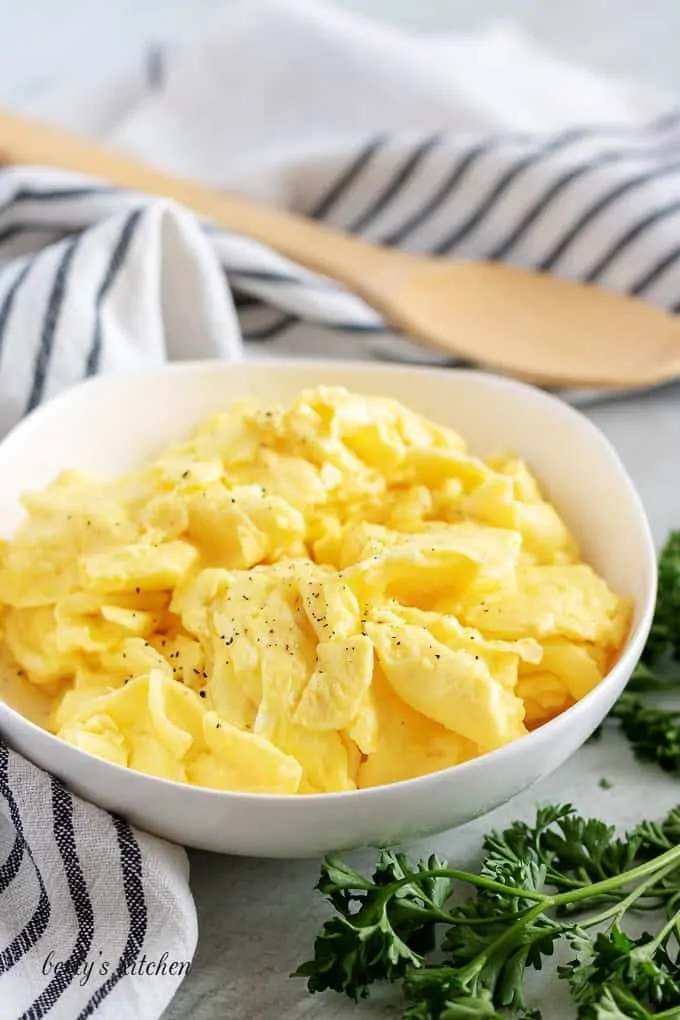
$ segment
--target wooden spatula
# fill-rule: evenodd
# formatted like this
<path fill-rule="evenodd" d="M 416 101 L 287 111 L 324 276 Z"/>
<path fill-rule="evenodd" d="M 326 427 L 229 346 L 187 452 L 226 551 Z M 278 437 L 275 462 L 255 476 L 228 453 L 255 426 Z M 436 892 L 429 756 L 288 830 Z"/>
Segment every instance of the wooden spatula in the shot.
<path fill-rule="evenodd" d="M 636 300 L 590 286 L 501 264 L 457 261 L 413 255 L 364 242 L 299 216 L 263 205 L 239 195 L 222 193 L 164 173 L 136 161 L 38 123 L 0 112 L 0 162 L 58 167 L 97 176 L 119 186 L 171 198 L 224 227 L 261 241 L 305 266 L 341 281 L 381 312 L 388 321 L 411 338 L 437 350 L 546 385 L 621 388 L 653 385 L 680 376 L 680 319 Z"/>

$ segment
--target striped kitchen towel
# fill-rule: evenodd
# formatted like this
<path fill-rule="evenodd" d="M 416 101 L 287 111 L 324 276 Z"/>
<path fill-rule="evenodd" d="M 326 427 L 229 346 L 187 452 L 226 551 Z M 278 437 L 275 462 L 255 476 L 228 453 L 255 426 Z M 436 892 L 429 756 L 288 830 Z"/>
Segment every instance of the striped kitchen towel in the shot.
<path fill-rule="evenodd" d="M 181 980 L 189 973 L 197 938 L 195 907 L 189 890 L 187 858 L 183 850 L 131 828 L 126 822 L 72 796 L 57 779 L 50 777 L 7 748 L 0 739 L 0 1017 L 4 1020 L 53 1020 L 83 1020 L 94 1015 L 117 1020 L 159 1018 Z"/>
<path fill-rule="evenodd" d="M 155 50 L 147 82 L 132 74 L 113 89 L 95 88 L 23 103 L 24 110 L 107 139 L 169 169 L 279 202 L 373 240 L 443 255 L 504 259 L 635 293 L 665 308 L 680 312 L 680 112 L 664 99 L 609 82 L 543 54 L 513 31 L 495 30 L 466 38 L 411 37 L 340 14 L 320 0 L 233 0 L 221 29 L 198 52 L 164 63 Z M 0 169 L 0 434 L 49 397 L 94 373 L 119 371 L 172 358 L 240 358 L 245 350 L 272 356 L 318 355 L 437 362 L 389 330 L 378 314 L 343 288 L 248 240 L 200 222 L 173 204 L 115 190 L 105 183 L 39 168 Z M 196 922 L 183 851 L 139 832 L 76 797 L 0 743 L 0 1020 L 72 1020 L 82 1018 L 156 1020 L 190 967 L 196 941 Z M 590 394 L 565 394 L 574 401 L 592 399 Z"/>

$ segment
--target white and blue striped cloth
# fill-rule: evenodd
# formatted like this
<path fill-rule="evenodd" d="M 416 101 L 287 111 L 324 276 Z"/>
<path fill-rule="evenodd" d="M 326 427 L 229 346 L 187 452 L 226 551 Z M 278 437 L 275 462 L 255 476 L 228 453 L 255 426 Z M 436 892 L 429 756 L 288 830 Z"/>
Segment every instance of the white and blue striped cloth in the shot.
<path fill-rule="evenodd" d="M 239 18 L 214 39 L 197 62 L 219 76 L 245 53 L 258 54 L 266 32 L 301 83 L 294 100 L 273 71 L 259 83 L 272 105 L 282 95 L 279 113 L 288 132 L 286 103 L 310 104 L 316 65 L 335 66 L 341 49 L 372 111 L 369 124 L 359 98 L 354 131 L 343 125 L 313 153 L 308 135 L 289 147 L 285 161 L 265 155 L 232 175 L 243 184 L 254 174 L 252 191 L 277 198 L 317 219 L 377 241 L 453 257 L 503 259 L 638 295 L 680 313 L 680 110 L 640 100 L 649 116 L 636 122 L 625 102 L 610 118 L 601 95 L 620 95 L 595 79 L 593 110 L 582 103 L 589 86 L 586 73 L 538 61 L 543 72 L 552 67 L 551 88 L 578 83 L 582 126 L 525 102 L 522 117 L 480 117 L 480 130 L 473 130 L 474 95 L 467 95 L 467 121 L 443 96 L 434 117 L 420 59 L 410 76 L 420 104 L 399 122 L 395 115 L 401 96 L 364 82 L 367 31 L 319 6 L 313 18 L 295 2 L 247 0 L 253 18 L 250 37 L 244 26 L 244 1 L 233 5 Z M 223 231 L 166 202 L 118 191 L 104 183 L 38 168 L 0 168 L 0 433 L 43 401 L 94 373 L 120 371 L 145 363 L 184 358 L 317 355 L 437 362 L 411 343 L 391 333 L 378 314 L 340 286 L 303 269 L 253 241 Z M 74 1020 L 83 1018 L 153 1020 L 161 1015 L 193 958 L 197 933 L 184 853 L 71 796 L 62 785 L 18 757 L 0 741 L 0 1020 Z M 181 172 L 200 156 L 186 75 L 178 75 L 112 133 L 119 142 L 142 153 L 156 143 L 160 161 Z M 218 161 L 208 159 L 221 122 L 204 137 L 204 165 L 221 174 Z M 385 52 L 417 46 L 373 30 Z M 173 121 L 173 90 L 182 89 L 184 116 Z M 401 68 L 404 98 L 409 96 L 407 66 Z M 593 399 L 593 394 L 565 394 L 571 400 Z M 158 89 L 158 60 L 154 60 L 153 88 Z M 532 69 L 530 61 L 520 61 L 525 79 Z M 542 79 L 534 77 L 533 90 L 540 96 Z M 318 91 L 329 90 L 327 78 L 318 80 Z M 517 61 L 517 42 L 510 47 L 513 66 Z M 320 139 L 329 124 L 315 124 Z M 182 129 L 193 142 L 182 147 Z"/>

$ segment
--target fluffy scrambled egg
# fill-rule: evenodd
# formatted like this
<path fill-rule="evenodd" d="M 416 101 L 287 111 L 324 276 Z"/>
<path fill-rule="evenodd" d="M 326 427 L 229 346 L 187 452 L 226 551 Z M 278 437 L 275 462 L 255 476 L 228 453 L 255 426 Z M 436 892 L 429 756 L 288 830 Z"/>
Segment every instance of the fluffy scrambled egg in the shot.
<path fill-rule="evenodd" d="M 340 791 L 385 784 L 443 769 L 509 743 L 572 705 L 598 683 L 617 657 L 629 627 L 629 607 L 580 557 L 571 535 L 523 461 L 506 455 L 486 462 L 468 453 L 463 439 L 391 400 L 322 387 L 302 394 L 287 408 L 263 408 L 247 400 L 209 418 L 189 439 L 128 476 L 111 482 L 64 471 L 46 490 L 25 495 L 26 518 L 12 539 L 0 545 L 0 624 L 2 640 L 1 697 L 70 744 L 111 762 L 172 780 L 225 790 L 292 794 Z"/>

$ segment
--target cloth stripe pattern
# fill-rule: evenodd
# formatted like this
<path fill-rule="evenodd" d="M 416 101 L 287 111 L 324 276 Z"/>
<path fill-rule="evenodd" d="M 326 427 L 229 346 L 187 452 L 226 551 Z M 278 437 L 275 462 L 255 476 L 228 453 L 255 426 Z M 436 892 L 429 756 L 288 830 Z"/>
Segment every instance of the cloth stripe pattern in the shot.
<path fill-rule="evenodd" d="M 132 829 L 128 823 L 76 798 L 55 778 L 48 777 L 0 742 L 0 941 L 0 1010 L 3 1020 L 83 1020 L 94 1015 L 113 1020 L 128 1016 L 159 1016 L 177 987 L 177 978 L 149 976 L 148 961 L 159 961 L 164 951 L 188 972 L 196 941 L 195 909 L 186 882 L 186 858 L 182 850 Z M 15 932 L 12 925 L 23 916 L 26 922 Z M 147 973 L 134 971 L 147 961 Z"/>

